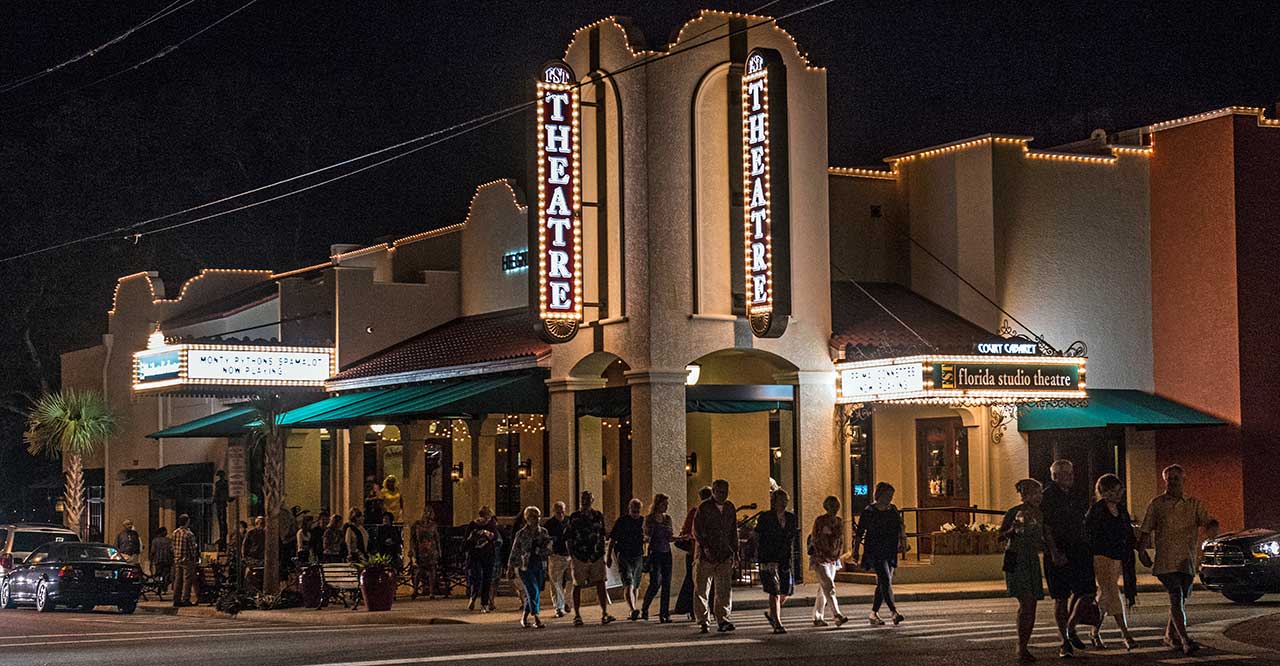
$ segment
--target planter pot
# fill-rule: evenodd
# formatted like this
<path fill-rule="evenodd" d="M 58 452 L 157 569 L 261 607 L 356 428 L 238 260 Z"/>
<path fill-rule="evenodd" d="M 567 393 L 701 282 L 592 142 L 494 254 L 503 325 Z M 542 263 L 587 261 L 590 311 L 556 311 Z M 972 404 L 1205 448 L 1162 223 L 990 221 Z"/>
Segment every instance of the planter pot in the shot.
<path fill-rule="evenodd" d="M 367 566 L 361 571 L 360 577 L 361 591 L 368 611 L 386 611 L 391 609 L 395 596 L 397 584 L 395 572 L 391 568 L 377 565 Z"/>

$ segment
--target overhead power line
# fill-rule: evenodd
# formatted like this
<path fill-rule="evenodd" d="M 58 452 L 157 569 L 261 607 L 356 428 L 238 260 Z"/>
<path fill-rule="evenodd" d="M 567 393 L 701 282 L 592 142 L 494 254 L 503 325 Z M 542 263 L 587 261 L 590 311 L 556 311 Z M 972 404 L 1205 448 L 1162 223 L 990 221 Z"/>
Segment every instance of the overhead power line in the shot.
<path fill-rule="evenodd" d="M 190 41 L 234 16 L 257 2 L 259 0 L 250 0 L 248 2 L 176 43 L 165 47 L 149 57 L 132 65 L 90 82 L 42 100 L 3 109 L 0 113 L 10 113 L 40 106 L 61 99 L 143 67 L 172 53 Z"/>
<path fill-rule="evenodd" d="M 0 264 L 6 263 L 83 243 L 114 236 L 136 241 L 144 236 L 175 229 L 293 196 L 349 177 L 452 139 L 511 116 L 533 106 L 538 100 L 532 99 L 411 139 L 333 164 L 196 206 L 94 234 L 0 258 Z M 439 136 L 429 143 L 400 152 L 378 161 L 309 185 L 264 199 L 196 218 L 150 230 L 142 230 L 151 224 L 230 201 L 354 163 Z M 738 34 L 796 16 L 832 3 L 837 0 L 821 0 L 781 16 L 766 19 L 689 46 L 648 57 L 609 74 L 614 77 L 631 70 L 711 44 Z M 251 1 L 220 20 L 224 20 L 257 1 Z M 693 36 L 691 40 L 715 30 L 718 26 Z M 774 4 L 779 0 L 774 0 L 761 8 Z"/>
<path fill-rule="evenodd" d="M 192 4 L 195 0 L 175 0 L 170 5 L 153 14 L 143 21 L 104 43 L 55 65 L 0 85 L 0 93 L 8 92 L 56 72 L 80 61 L 94 56 L 106 49 L 124 41 L 136 32 Z"/>

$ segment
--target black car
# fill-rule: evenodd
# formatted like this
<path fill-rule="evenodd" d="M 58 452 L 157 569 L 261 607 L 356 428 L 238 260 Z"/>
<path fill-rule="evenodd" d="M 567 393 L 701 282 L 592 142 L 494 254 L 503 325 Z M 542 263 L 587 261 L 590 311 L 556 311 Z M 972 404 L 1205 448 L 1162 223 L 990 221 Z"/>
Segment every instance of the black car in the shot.
<path fill-rule="evenodd" d="M 1205 542 L 1200 576 L 1202 584 L 1208 589 L 1220 592 L 1231 601 L 1238 603 L 1252 603 L 1268 593 L 1280 593 L 1280 531 L 1265 529 L 1253 529 L 1224 534 Z"/>
<path fill-rule="evenodd" d="M 9 610 L 23 603 L 33 604 L 38 611 L 47 612 L 61 606 L 89 610 L 98 605 L 115 605 L 125 614 L 134 612 L 141 593 L 143 574 L 138 566 L 127 562 L 114 547 L 101 543 L 62 542 L 45 544 L 34 551 L 22 562 L 9 571 L 0 584 L 0 606 Z"/>

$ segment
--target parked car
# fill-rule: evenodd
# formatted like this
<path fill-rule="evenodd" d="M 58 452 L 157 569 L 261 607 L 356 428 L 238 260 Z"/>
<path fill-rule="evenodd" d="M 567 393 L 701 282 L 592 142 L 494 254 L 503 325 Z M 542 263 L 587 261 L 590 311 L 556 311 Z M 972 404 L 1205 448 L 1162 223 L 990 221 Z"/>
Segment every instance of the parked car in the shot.
<path fill-rule="evenodd" d="M 1202 584 L 1208 589 L 1220 592 L 1228 599 L 1237 603 L 1253 603 L 1265 594 L 1280 593 L 1280 531 L 1267 529 L 1252 529 L 1224 534 L 1206 541 L 1203 546 L 1203 556 L 1200 576 Z"/>
<path fill-rule="evenodd" d="M 48 543 L 59 542 L 76 542 L 80 540 L 75 532 L 59 526 L 39 523 L 18 523 L 14 524 L 0 524 L 0 579 L 13 569 L 16 563 L 21 563 L 31 552 Z"/>
<path fill-rule="evenodd" d="M 61 605 L 89 611 L 97 605 L 113 605 L 126 614 L 134 612 L 142 591 L 143 574 L 141 568 L 128 562 L 113 546 L 101 543 L 56 542 L 40 546 L 5 576 L 0 585 L 0 607 L 11 609 L 25 603 L 33 604 L 38 612 L 48 612 Z"/>

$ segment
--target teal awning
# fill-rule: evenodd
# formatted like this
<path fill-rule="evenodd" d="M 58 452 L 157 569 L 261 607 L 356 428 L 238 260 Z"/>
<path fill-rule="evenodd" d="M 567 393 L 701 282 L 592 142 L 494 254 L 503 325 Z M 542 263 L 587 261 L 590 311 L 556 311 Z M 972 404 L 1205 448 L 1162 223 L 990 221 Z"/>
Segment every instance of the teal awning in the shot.
<path fill-rule="evenodd" d="M 289 428 L 337 427 L 402 421 L 414 418 L 455 417 L 486 413 L 545 413 L 547 401 L 544 379 L 542 373 L 461 378 L 426 384 L 339 395 L 286 412 L 279 417 L 279 424 Z"/>
<path fill-rule="evenodd" d="M 202 438 L 237 437 L 246 434 L 257 419 L 253 407 L 241 405 L 204 417 L 147 435 L 150 439 L 175 438 Z"/>
<path fill-rule="evenodd" d="M 1115 426 L 1135 426 L 1139 428 L 1150 428 L 1224 425 L 1224 421 L 1186 406 L 1142 391 L 1119 389 L 1088 389 L 1088 405 L 1084 407 L 1032 408 L 1018 417 L 1018 430 L 1023 431 L 1092 428 Z"/>

